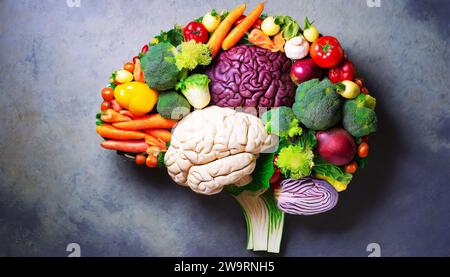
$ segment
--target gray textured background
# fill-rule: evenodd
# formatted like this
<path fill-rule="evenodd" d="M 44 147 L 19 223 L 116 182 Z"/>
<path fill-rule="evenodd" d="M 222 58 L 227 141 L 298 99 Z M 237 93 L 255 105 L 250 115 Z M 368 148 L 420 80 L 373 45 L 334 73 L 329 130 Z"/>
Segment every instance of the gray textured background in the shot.
<path fill-rule="evenodd" d="M 99 147 L 100 138 L 95 134 L 95 116 L 101 100 L 99 92 L 111 72 L 130 60 L 153 35 L 177 22 L 185 22 L 204 13 L 214 7 L 232 9 L 239 1 L 184 1 L 131 1 L 81 0 L 81 8 L 68 8 L 65 0 L 51 1 L 3 1 L 0 5 L 0 256 L 66 256 L 65 246 L 71 242 L 80 243 L 83 256 L 99 255 L 114 256 L 204 256 L 255 255 L 245 250 L 246 231 L 243 216 L 237 203 L 226 194 L 209 197 L 199 196 L 172 183 L 164 172 L 140 168 Z M 287 14 L 301 20 L 307 15 L 314 20 L 322 33 L 337 36 L 360 71 L 368 81 L 368 87 L 378 99 L 379 131 L 371 140 L 371 153 L 369 167 L 356 177 L 347 191 L 343 193 L 336 209 L 328 213 L 311 217 L 287 217 L 281 256 L 367 256 L 366 247 L 369 242 L 380 243 L 383 256 L 450 256 L 450 162 L 449 37 L 449 1 L 395 1 L 381 0 L 381 8 L 368 8 L 365 0 L 267 1 L 266 13 Z"/>

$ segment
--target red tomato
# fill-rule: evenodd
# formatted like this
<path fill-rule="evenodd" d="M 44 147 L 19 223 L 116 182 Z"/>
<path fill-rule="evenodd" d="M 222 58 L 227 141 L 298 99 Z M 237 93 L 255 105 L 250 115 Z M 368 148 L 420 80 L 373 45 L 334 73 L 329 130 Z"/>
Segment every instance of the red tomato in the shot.
<path fill-rule="evenodd" d="M 103 88 L 101 92 L 102 98 L 106 101 L 110 101 L 114 99 L 114 92 L 112 88 L 106 87 L 108 88 Z"/>
<path fill-rule="evenodd" d="M 323 36 L 311 44 L 310 50 L 310 54 L 314 62 L 321 67 L 326 68 L 332 68 L 338 65 L 342 60 L 344 56 L 344 52 L 338 40 L 331 36 Z"/>
<path fill-rule="evenodd" d="M 345 167 L 345 171 L 348 173 L 352 174 L 356 173 L 358 167 L 358 163 L 357 165 L 356 161 L 352 161 L 351 163 L 346 165 Z"/>
<path fill-rule="evenodd" d="M 101 105 L 101 111 L 103 111 L 107 110 L 111 108 L 111 103 L 108 101 L 103 101 Z"/>
<path fill-rule="evenodd" d="M 343 82 L 341 81 L 348 80 L 353 81 L 356 72 L 354 64 L 350 61 L 348 60 L 344 60 L 343 62 L 338 65 L 338 66 L 331 69 L 330 70 L 328 76 L 329 74 L 329 79 L 334 83 Z"/>
<path fill-rule="evenodd" d="M 133 63 L 127 62 L 129 63 L 124 64 L 123 69 L 128 71 L 132 73 L 134 72 L 134 67 L 135 69 L 134 63 Z"/>
<path fill-rule="evenodd" d="M 149 47 L 146 43 L 146 45 L 144 45 L 141 51 L 142 54 L 145 54 L 147 51 L 148 53 Z"/>
<path fill-rule="evenodd" d="M 184 36 L 187 42 L 188 41 L 193 40 L 199 43 L 205 43 L 207 42 L 209 37 L 209 33 L 207 29 L 201 23 L 197 22 L 190 22 L 183 30 Z"/>

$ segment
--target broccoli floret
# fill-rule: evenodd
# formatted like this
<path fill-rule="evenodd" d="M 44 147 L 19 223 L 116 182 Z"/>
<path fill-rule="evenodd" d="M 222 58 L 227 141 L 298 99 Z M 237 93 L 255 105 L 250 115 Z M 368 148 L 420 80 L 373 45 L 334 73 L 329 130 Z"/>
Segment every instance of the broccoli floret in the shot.
<path fill-rule="evenodd" d="M 299 122 L 291 108 L 283 106 L 282 107 L 274 108 L 264 113 L 262 117 L 262 121 L 264 122 L 267 132 L 274 134 L 282 138 L 290 138 L 302 134 L 302 129 L 299 125 Z"/>
<path fill-rule="evenodd" d="M 342 99 L 336 92 L 336 86 L 327 79 L 320 81 L 317 79 L 313 79 L 299 85 L 296 92 L 295 101 L 292 109 L 299 120 L 308 128 L 314 130 L 325 130 L 337 124 L 341 120 L 342 114 L 341 108 L 342 104 Z"/>
<path fill-rule="evenodd" d="M 279 153 L 276 161 L 276 165 L 280 170 L 281 173 L 288 178 L 297 179 L 307 176 L 311 175 L 311 170 L 314 165 L 313 159 L 314 157 L 313 151 L 308 147 L 303 147 L 299 145 L 289 145 L 289 146 L 282 148 Z"/>
<path fill-rule="evenodd" d="M 343 126 L 352 136 L 357 137 L 362 137 L 370 134 L 376 131 L 377 127 L 377 116 L 374 110 L 376 105 L 376 99 L 369 95 L 361 94 L 356 98 L 352 100 L 348 100 L 344 103 L 343 116 Z"/>
<path fill-rule="evenodd" d="M 167 42 L 161 43 L 151 46 L 148 51 L 141 59 L 141 66 L 144 73 L 145 79 L 150 88 L 154 88 L 159 91 L 163 91 L 167 90 L 172 89 L 176 86 L 178 80 L 178 76 L 180 72 L 176 65 L 175 60 L 175 56 L 176 50 L 174 46 Z"/>
<path fill-rule="evenodd" d="M 179 120 L 189 113 L 191 109 L 190 105 L 186 98 L 174 91 L 161 92 L 158 97 L 157 108 L 158 113 L 165 118 L 167 118 L 175 120 Z"/>

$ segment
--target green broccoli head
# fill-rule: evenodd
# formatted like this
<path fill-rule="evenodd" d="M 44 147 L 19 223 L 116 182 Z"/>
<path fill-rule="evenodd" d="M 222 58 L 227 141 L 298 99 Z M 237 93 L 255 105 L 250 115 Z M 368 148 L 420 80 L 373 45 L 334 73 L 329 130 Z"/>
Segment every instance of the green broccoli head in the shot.
<path fill-rule="evenodd" d="M 344 105 L 343 114 L 343 126 L 352 136 L 357 137 L 362 137 L 370 134 L 376 131 L 377 127 L 377 116 L 374 110 L 376 105 L 376 99 L 370 95 L 360 94 L 358 97 L 352 100 L 347 100 Z"/>
<path fill-rule="evenodd" d="M 314 165 L 313 159 L 314 157 L 313 151 L 308 147 L 303 147 L 297 144 L 298 145 L 290 145 L 285 147 L 281 149 L 279 153 L 276 161 L 276 165 L 280 170 L 281 173 L 288 178 L 297 179 L 310 175 L 312 168 Z"/>
<path fill-rule="evenodd" d="M 157 110 L 159 114 L 165 118 L 167 118 L 175 120 L 179 120 L 189 113 L 191 109 L 191 106 L 185 97 L 174 91 L 163 92 L 159 93 L 157 104 Z"/>
<path fill-rule="evenodd" d="M 319 82 L 318 78 L 310 80 L 299 85 L 296 92 L 295 101 L 292 109 L 299 120 L 308 128 L 314 130 L 325 130 L 337 124 L 341 120 L 342 114 L 342 99 L 336 92 L 336 86 L 326 78 Z"/>
<path fill-rule="evenodd" d="M 150 88 L 154 88 L 159 91 L 163 91 L 167 90 L 172 89 L 176 86 L 178 80 L 178 76 L 180 72 L 175 63 L 175 58 L 176 48 L 169 43 L 165 42 L 151 46 L 148 51 L 141 59 L 141 66 L 144 73 L 145 79 Z"/>
<path fill-rule="evenodd" d="M 291 138 L 297 135 L 302 135 L 302 129 L 299 125 L 299 121 L 290 107 L 281 106 L 281 107 L 271 109 L 263 114 L 262 119 L 266 127 L 267 132 L 274 134 L 282 138 Z"/>

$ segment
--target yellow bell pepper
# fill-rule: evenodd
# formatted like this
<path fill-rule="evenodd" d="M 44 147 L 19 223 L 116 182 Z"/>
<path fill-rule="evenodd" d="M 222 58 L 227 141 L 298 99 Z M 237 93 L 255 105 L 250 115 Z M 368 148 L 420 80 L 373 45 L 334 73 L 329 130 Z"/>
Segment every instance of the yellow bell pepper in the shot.
<path fill-rule="evenodd" d="M 139 116 L 144 115 L 152 110 L 155 105 L 157 101 L 158 96 L 158 92 L 148 87 L 147 83 L 137 82 L 129 82 L 117 86 L 114 91 L 114 97 L 123 107 L 127 109 L 132 113 Z"/>

